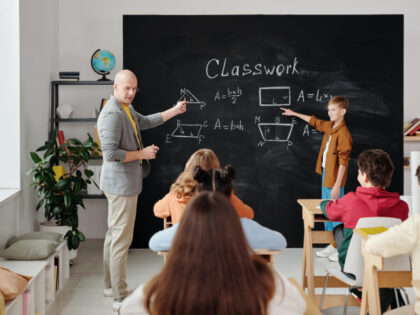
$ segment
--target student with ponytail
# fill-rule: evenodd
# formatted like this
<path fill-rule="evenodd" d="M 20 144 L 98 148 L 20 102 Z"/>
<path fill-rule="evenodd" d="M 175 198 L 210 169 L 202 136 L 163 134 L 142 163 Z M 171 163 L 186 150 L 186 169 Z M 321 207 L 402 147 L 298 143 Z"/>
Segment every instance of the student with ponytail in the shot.
<path fill-rule="evenodd" d="M 197 181 L 198 185 L 197 187 L 199 192 L 206 191 L 215 191 L 220 192 L 226 196 L 234 207 L 238 208 L 238 204 L 235 204 L 230 196 L 232 196 L 233 186 L 232 182 L 235 177 L 235 169 L 228 164 L 224 169 L 203 170 L 200 166 L 196 166 L 193 172 L 193 178 Z M 288 246 L 286 240 L 282 234 L 276 231 L 267 228 L 252 220 L 245 218 L 240 218 L 240 222 L 249 245 L 252 249 L 258 249 L 281 250 Z M 175 224 L 175 225 L 167 229 L 158 232 L 153 235 L 149 242 L 149 248 L 155 251 L 168 251 L 171 247 L 171 245 L 177 231 L 179 224 Z"/>
<path fill-rule="evenodd" d="M 197 194 L 197 182 L 194 178 L 194 170 L 196 166 L 200 166 L 202 170 L 206 171 L 220 168 L 220 163 L 218 158 L 214 152 L 210 149 L 203 148 L 198 150 L 191 155 L 186 164 L 184 170 L 178 177 L 175 182 L 171 185 L 170 191 L 160 200 L 155 203 L 154 208 L 154 215 L 161 218 L 171 217 L 172 223 L 175 224 L 179 222 L 187 204 L 193 196 Z M 254 217 L 254 213 L 251 207 L 242 202 L 235 194 L 232 189 L 232 193 L 228 196 L 239 217 L 243 217 L 251 219 Z"/>

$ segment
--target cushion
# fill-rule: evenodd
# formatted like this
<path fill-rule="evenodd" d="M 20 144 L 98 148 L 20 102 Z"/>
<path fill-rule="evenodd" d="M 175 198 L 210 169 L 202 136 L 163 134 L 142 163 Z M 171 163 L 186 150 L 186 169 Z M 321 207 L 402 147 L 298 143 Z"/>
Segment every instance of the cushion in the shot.
<path fill-rule="evenodd" d="M 5 268 L 0 268 L 0 294 L 5 298 L 3 299 L 7 301 L 15 298 L 22 293 L 23 293 L 31 277 L 24 276 L 13 272 Z"/>
<path fill-rule="evenodd" d="M 7 241 L 6 247 L 8 247 L 17 242 L 21 240 L 34 239 L 50 240 L 57 241 L 61 240 L 62 236 L 62 234 L 54 232 L 40 231 L 36 232 L 32 232 L 26 233 L 16 237 L 11 238 L 8 242 Z"/>
<path fill-rule="evenodd" d="M 10 259 L 15 260 L 38 260 L 43 259 L 51 255 L 59 244 L 59 242 L 48 240 L 20 240 L 4 250 L 5 251 L 0 252 L 0 256 Z"/>

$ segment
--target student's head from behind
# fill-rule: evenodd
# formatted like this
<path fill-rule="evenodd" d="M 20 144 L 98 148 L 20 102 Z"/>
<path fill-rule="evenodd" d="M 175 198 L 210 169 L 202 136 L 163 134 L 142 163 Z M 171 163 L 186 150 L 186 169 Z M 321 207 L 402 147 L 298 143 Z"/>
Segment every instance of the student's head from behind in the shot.
<path fill-rule="evenodd" d="M 184 314 L 188 315 L 239 314 L 266 314 L 266 308 L 274 293 L 274 279 L 270 268 L 258 258 L 251 256 L 251 251 L 245 236 L 239 219 L 229 200 L 222 194 L 218 192 L 202 192 L 190 201 L 181 220 L 166 263 L 161 273 L 151 280 L 145 287 L 145 306 L 150 314 Z"/>
<path fill-rule="evenodd" d="M 380 149 L 369 149 L 364 151 L 359 155 L 358 160 L 358 180 L 362 187 L 377 187 L 386 188 L 390 185 L 392 178 L 394 169 L 394 165 L 388 153 Z"/>
<path fill-rule="evenodd" d="M 333 96 L 329 101 L 327 105 L 328 110 L 328 114 L 331 121 L 341 121 L 346 113 L 349 106 L 349 102 L 347 98 L 340 96 Z"/>
<path fill-rule="evenodd" d="M 192 175 L 196 166 L 200 166 L 203 170 L 208 170 L 220 168 L 220 163 L 218 158 L 214 151 L 210 149 L 204 148 L 198 150 L 192 154 L 190 158 L 188 160 L 185 166 L 184 172 L 190 172 Z"/>
<path fill-rule="evenodd" d="M 194 195 L 197 189 L 197 181 L 193 177 L 193 173 L 196 166 L 200 166 L 204 170 L 210 170 L 216 168 L 220 168 L 220 163 L 218 158 L 214 152 L 210 149 L 205 148 L 197 151 L 193 153 L 186 163 L 184 171 L 180 174 L 176 180 L 171 186 L 170 191 L 176 194 L 178 198 L 186 197 L 186 196 L 190 197 Z"/>
<path fill-rule="evenodd" d="M 200 166 L 196 166 L 194 170 L 193 178 L 198 182 L 198 191 L 217 191 L 222 193 L 228 197 L 232 194 L 233 186 L 232 181 L 234 180 L 236 173 L 233 167 L 229 165 L 227 165 L 222 169 L 203 170 Z"/>

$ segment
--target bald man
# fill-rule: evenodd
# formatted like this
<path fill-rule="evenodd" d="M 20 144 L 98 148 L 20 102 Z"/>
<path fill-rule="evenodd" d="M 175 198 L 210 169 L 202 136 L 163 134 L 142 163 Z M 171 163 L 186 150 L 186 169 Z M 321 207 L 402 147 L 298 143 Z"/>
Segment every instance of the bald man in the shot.
<path fill-rule="evenodd" d="M 105 193 L 108 203 L 108 230 L 105 237 L 104 246 L 105 296 L 114 298 L 113 308 L 117 310 L 120 303 L 133 289 L 127 287 L 126 278 L 126 265 L 128 250 L 132 240 L 137 207 L 137 200 L 142 188 L 142 180 L 150 171 L 149 159 L 155 159 L 159 149 L 156 145 L 144 146 L 142 142 L 140 131 L 158 126 L 162 124 L 169 119 L 186 111 L 187 102 L 183 101 L 161 113 L 144 116 L 135 111 L 131 104 L 138 90 L 137 79 L 134 73 L 128 70 L 122 70 L 114 77 L 114 92 L 102 110 L 98 118 L 98 132 L 102 146 L 103 162 L 100 177 L 100 187 Z"/>

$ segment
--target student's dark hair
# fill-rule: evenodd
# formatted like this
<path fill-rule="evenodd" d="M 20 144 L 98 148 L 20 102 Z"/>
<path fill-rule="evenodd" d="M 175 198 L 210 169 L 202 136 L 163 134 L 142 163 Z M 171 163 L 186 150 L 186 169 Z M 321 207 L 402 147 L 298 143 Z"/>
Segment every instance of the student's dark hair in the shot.
<path fill-rule="evenodd" d="M 234 180 L 236 173 L 233 167 L 227 164 L 223 169 L 203 170 L 200 166 L 196 166 L 193 173 L 193 177 L 198 183 L 198 191 L 217 191 L 222 193 L 229 197 L 231 194 L 233 188 L 232 181 Z"/>
<path fill-rule="evenodd" d="M 369 149 L 364 151 L 359 155 L 358 160 L 358 167 L 361 171 L 367 175 L 369 180 L 374 186 L 379 187 L 387 187 L 390 185 L 393 174 L 394 169 L 394 165 L 388 153 L 380 149 Z"/>
<path fill-rule="evenodd" d="M 329 100 L 327 105 L 331 105 L 332 104 L 336 105 L 341 108 L 347 110 L 349 106 L 349 102 L 348 99 L 342 96 L 334 96 Z"/>
<path fill-rule="evenodd" d="M 420 165 L 419 165 L 416 170 L 416 175 L 418 180 L 419 186 L 420 184 Z"/>
<path fill-rule="evenodd" d="M 268 305 L 274 294 L 275 288 L 274 276 L 271 268 L 260 258 L 253 255 L 246 239 L 239 219 L 230 201 L 222 194 L 218 192 L 202 192 L 188 203 L 186 210 L 181 220 L 165 265 L 160 273 L 147 283 L 144 290 L 145 294 L 144 305 L 149 314 L 154 315 L 222 315 L 245 314 L 266 315 Z M 276 289 L 281 291 L 282 287 Z"/>

